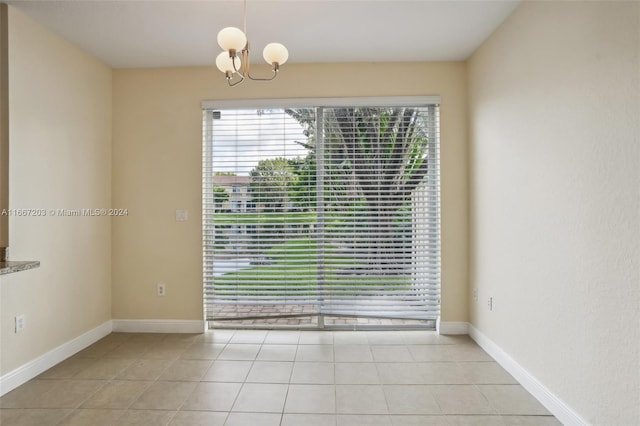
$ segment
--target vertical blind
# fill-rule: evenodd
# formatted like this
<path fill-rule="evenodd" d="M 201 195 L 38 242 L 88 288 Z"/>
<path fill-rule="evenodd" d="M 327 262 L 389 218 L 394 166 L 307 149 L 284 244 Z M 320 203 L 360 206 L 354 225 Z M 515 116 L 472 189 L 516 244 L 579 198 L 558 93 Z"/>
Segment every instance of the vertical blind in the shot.
<path fill-rule="evenodd" d="M 435 103 L 421 106 L 325 106 L 282 108 L 205 108 L 203 128 L 203 269 L 207 319 L 268 315 L 335 315 L 422 319 L 435 319 L 439 314 L 440 283 L 439 106 Z"/>

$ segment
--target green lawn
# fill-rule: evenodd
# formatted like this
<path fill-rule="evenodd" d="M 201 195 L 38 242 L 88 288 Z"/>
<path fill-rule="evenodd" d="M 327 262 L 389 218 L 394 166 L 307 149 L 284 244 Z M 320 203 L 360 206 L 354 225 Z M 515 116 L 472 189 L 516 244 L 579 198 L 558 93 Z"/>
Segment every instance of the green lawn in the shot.
<path fill-rule="evenodd" d="M 318 278 L 318 247 L 315 241 L 307 238 L 288 240 L 284 243 L 276 245 L 265 251 L 264 256 L 273 263 L 265 265 L 259 265 L 236 272 L 226 274 L 216 278 L 216 286 L 236 287 L 231 292 L 239 290 L 248 294 L 268 294 L 274 296 L 288 294 L 316 294 L 319 283 Z M 359 265 L 366 271 L 366 264 L 357 262 L 345 255 L 339 253 L 336 247 L 329 245 L 324 247 L 324 269 L 322 284 L 327 292 L 346 294 L 352 294 L 352 286 L 357 286 L 359 291 L 377 293 L 383 288 L 388 291 L 391 286 L 396 290 L 406 289 L 410 284 L 410 277 L 404 276 L 350 275 L 344 273 L 345 268 L 352 268 Z"/>
<path fill-rule="evenodd" d="M 259 213 L 243 212 L 241 213 L 216 213 L 214 216 L 214 223 L 218 225 L 249 225 L 294 224 L 312 224 L 316 222 L 316 214 L 307 212 L 301 213 L 289 212 L 267 213 Z"/>

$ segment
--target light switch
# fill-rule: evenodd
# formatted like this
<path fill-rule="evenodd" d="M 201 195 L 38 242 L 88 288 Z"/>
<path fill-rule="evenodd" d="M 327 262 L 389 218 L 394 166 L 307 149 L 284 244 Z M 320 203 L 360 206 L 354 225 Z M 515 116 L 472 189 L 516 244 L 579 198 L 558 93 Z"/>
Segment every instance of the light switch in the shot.
<path fill-rule="evenodd" d="M 186 210 L 176 210 L 175 216 L 175 220 L 179 222 L 187 221 L 188 219 L 188 211 Z"/>

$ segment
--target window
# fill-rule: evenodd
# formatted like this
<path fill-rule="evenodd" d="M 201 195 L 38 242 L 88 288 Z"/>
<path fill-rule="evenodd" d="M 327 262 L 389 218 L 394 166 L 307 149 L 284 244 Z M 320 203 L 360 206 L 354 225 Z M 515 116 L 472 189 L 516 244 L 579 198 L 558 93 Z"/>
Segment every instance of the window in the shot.
<path fill-rule="evenodd" d="M 289 105 L 224 108 L 220 104 L 204 106 L 203 179 L 203 231 L 205 302 L 208 320 L 263 316 L 365 317 L 424 320 L 435 320 L 439 314 L 440 282 L 439 111 L 437 98 L 397 100 L 351 100 L 351 106 L 343 100 L 311 101 L 305 106 L 300 99 Z M 233 202 L 231 212 L 215 209 L 215 177 L 222 175 L 246 183 L 246 212 Z M 231 239 L 225 229 L 233 229 Z"/>

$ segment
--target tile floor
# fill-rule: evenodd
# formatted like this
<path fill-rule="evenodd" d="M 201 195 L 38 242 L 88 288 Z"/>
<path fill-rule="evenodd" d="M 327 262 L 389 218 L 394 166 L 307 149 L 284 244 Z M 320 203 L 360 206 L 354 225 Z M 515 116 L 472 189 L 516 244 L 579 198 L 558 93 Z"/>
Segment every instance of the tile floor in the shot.
<path fill-rule="evenodd" d="M 204 425 L 251 426 L 274 425 L 298 426 L 397 425 L 557 425 L 561 424 L 479 347 L 466 336 L 440 336 L 430 331 L 287 331 L 217 330 L 198 335 L 114 333 L 0 398 L 0 425 L 119 425 Z"/>

